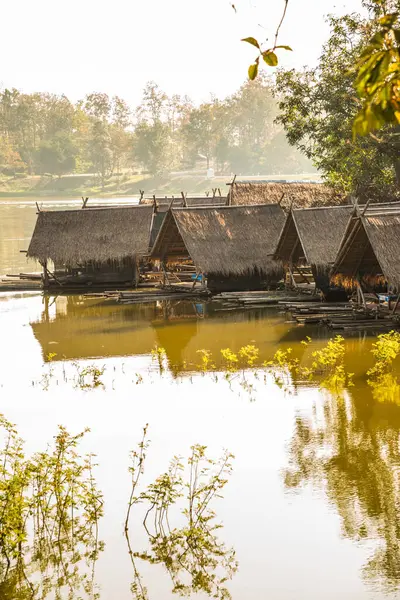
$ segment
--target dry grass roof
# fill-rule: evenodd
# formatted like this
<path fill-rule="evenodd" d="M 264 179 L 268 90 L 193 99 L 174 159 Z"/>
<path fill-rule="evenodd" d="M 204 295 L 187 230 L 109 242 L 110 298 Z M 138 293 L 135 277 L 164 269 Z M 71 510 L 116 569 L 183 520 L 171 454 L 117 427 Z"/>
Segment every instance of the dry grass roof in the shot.
<path fill-rule="evenodd" d="M 109 260 L 120 260 L 124 258 L 147 254 L 149 252 L 150 234 L 153 211 L 153 206 L 132 206 L 128 207 L 119 207 L 57 211 L 40 211 L 27 255 L 42 262 L 50 260 L 58 264 L 72 265 L 84 263 L 90 261 L 103 262 Z"/>
<path fill-rule="evenodd" d="M 342 242 L 334 268 L 334 275 L 340 277 L 344 280 L 354 281 L 358 278 L 364 278 L 381 276 L 391 285 L 400 291 L 400 203 L 391 206 L 379 205 L 372 206 L 364 212 L 356 211 L 349 223 L 344 236 Z"/>
<path fill-rule="evenodd" d="M 281 202 L 283 206 L 287 207 L 292 206 L 298 208 L 343 204 L 345 197 L 323 183 L 281 182 L 244 182 L 236 181 L 230 186 L 229 200 L 230 205 L 247 205 L 272 204 Z"/>
<path fill-rule="evenodd" d="M 262 206 L 244 206 L 236 207 L 172 209 L 168 212 L 153 248 L 152 256 L 169 262 L 189 256 L 199 270 L 207 274 L 236 275 L 250 274 L 256 270 L 265 273 L 280 270 L 281 265 L 273 260 L 272 256 L 285 220 L 285 213 L 279 205 L 264 205 Z"/>
<path fill-rule="evenodd" d="M 300 262 L 305 262 L 310 265 L 325 268 L 335 262 L 342 239 L 350 218 L 354 210 L 354 206 L 334 206 L 291 210 L 288 215 L 275 252 L 275 258 L 288 263 L 296 264 Z"/>
<path fill-rule="evenodd" d="M 227 196 L 215 196 L 187 197 L 185 200 L 187 207 L 204 206 L 222 206 L 227 204 Z M 184 202 L 182 197 L 178 196 L 176 197 L 156 197 L 155 199 L 157 207 L 165 207 L 169 208 L 172 204 L 173 207 L 184 207 Z M 154 204 L 154 198 L 144 198 L 140 204 L 145 205 Z"/>

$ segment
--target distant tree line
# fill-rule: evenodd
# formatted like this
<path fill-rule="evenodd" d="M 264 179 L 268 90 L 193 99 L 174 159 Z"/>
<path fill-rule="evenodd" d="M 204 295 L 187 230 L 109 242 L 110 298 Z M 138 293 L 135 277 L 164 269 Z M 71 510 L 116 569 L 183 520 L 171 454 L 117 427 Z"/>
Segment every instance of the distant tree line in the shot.
<path fill-rule="evenodd" d="M 189 98 L 176 95 L 168 96 L 153 82 L 146 84 L 140 106 L 133 108 L 117 96 L 110 98 L 106 93 L 93 93 L 74 104 L 67 97 L 44 93 L 24 94 L 15 89 L 5 89 L 0 92 L 0 174 L 14 176 L 21 173 L 60 176 L 67 173 L 96 173 L 103 183 L 110 177 L 127 169 L 156 175 L 178 170 L 213 167 L 216 172 L 258 174 L 300 173 L 311 168 L 311 162 L 288 144 L 282 125 L 275 124 L 278 111 L 272 83 L 265 77 L 253 82 L 247 82 L 234 94 L 224 100 L 214 98 L 196 107 Z"/>

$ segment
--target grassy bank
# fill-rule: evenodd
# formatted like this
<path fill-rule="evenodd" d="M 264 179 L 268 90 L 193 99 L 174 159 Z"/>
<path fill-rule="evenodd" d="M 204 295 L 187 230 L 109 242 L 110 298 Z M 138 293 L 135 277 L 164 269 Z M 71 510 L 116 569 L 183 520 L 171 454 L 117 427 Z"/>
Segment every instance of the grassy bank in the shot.
<path fill-rule="evenodd" d="M 231 180 L 231 176 L 219 176 L 209 180 L 204 175 L 194 174 L 173 174 L 166 176 L 132 175 L 126 175 L 110 178 L 103 189 L 97 178 L 92 174 L 86 174 L 68 175 L 58 178 L 35 176 L 29 176 L 21 178 L 0 178 L 0 197 L 13 197 L 64 196 L 69 197 L 94 196 L 98 197 L 125 196 L 139 195 L 140 190 L 144 190 L 146 196 L 156 195 L 178 195 L 182 192 L 195 195 L 204 195 L 213 188 L 220 188 L 222 195 L 225 195 L 228 189 L 226 185 Z M 259 179 L 284 179 L 288 180 L 317 179 L 315 174 L 292 175 L 288 174 L 280 174 L 272 176 L 260 176 Z"/>

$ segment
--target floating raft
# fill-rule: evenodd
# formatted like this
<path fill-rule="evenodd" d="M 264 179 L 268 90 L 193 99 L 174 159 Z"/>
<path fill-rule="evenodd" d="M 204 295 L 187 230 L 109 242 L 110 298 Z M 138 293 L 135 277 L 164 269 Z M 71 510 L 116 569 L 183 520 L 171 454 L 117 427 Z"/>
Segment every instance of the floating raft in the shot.
<path fill-rule="evenodd" d="M 219 310 L 236 310 L 239 308 L 247 308 L 247 309 L 271 306 L 278 306 L 296 302 L 299 303 L 320 303 L 320 297 L 316 295 L 284 291 L 246 291 L 242 292 L 224 292 L 217 295 L 213 296 L 212 300 L 221 303 L 222 308 Z"/>
<path fill-rule="evenodd" d="M 204 300 L 209 298 L 210 294 L 208 290 L 187 288 L 179 286 L 171 286 L 166 289 L 147 289 L 127 291 L 109 291 L 102 293 L 85 294 L 84 298 L 104 298 L 112 300 L 122 304 L 139 304 L 165 300 L 176 300 L 200 299 Z"/>
<path fill-rule="evenodd" d="M 386 331 L 399 328 L 399 315 L 392 315 L 389 311 L 366 309 L 352 303 L 340 303 L 336 304 L 320 303 L 311 305 L 302 303 L 290 302 L 292 303 L 282 303 L 285 310 L 290 313 L 293 320 L 302 325 L 315 324 L 325 325 L 334 330 L 349 331 L 369 331 L 373 332 Z"/>
<path fill-rule="evenodd" d="M 0 276 L 0 292 L 14 292 L 37 291 L 42 291 L 42 281 L 41 274 L 31 273 L 21 273 L 16 275 L 8 275 Z"/>

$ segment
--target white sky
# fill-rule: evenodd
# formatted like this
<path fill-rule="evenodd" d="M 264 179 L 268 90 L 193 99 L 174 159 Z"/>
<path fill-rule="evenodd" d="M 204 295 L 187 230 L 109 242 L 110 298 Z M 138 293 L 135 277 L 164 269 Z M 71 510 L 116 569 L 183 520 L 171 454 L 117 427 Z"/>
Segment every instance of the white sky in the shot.
<path fill-rule="evenodd" d="M 236 0 L 237 14 L 231 7 L 229 0 L 15 0 L 2 5 L 2 32 L 0 38 L 0 54 L 1 58 L 0 83 L 3 87 L 15 87 L 25 92 L 46 91 L 65 94 L 74 101 L 93 91 L 100 91 L 121 96 L 132 104 L 137 104 L 146 81 L 154 80 L 168 93 L 188 94 L 197 102 L 209 99 L 210 92 L 223 97 L 235 91 L 245 79 L 248 66 L 255 56 L 255 49 L 239 40 L 246 36 L 272 39 L 283 5 L 283 0 Z M 282 65 L 299 67 L 314 63 L 329 32 L 323 17 L 329 13 L 342 14 L 360 9 L 361 0 L 289 0 L 288 14 L 281 31 L 280 42 L 292 46 L 294 53 L 281 51 Z"/>

